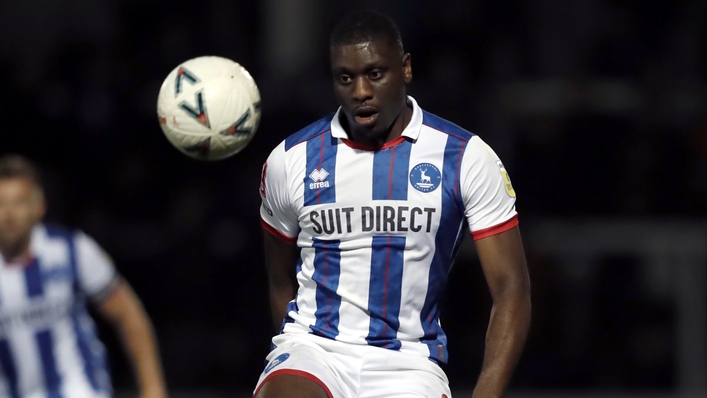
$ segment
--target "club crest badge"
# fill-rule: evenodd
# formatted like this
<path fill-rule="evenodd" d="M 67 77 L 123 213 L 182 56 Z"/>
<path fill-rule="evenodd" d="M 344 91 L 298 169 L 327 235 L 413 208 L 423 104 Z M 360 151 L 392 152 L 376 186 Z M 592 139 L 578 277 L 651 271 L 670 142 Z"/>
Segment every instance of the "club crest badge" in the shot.
<path fill-rule="evenodd" d="M 412 168 L 409 175 L 410 182 L 415 189 L 425 193 L 434 191 L 441 183 L 441 172 L 437 167 L 429 163 L 420 163 Z"/>

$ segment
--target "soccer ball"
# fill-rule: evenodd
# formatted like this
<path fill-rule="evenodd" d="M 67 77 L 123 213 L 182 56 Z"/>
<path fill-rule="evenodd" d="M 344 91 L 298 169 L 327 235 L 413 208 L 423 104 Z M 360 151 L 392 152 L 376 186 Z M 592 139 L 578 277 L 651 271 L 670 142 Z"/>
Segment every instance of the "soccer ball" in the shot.
<path fill-rule="evenodd" d="M 203 56 L 188 60 L 175 68 L 165 79 L 158 94 L 157 111 L 160 125 L 167 138 L 178 150 L 191 157 L 202 160 L 220 160 L 235 154 L 244 149 L 256 132 L 261 117 L 260 96 L 256 83 L 247 70 L 237 63 L 229 59 L 213 56 Z"/>

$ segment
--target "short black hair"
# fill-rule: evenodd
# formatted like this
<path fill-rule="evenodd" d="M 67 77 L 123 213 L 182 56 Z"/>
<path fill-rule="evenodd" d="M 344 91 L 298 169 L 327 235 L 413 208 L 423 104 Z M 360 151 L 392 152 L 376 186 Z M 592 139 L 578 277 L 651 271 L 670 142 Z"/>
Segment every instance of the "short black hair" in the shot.
<path fill-rule="evenodd" d="M 0 179 L 19 178 L 28 178 L 38 186 L 43 187 L 41 174 L 38 168 L 34 165 L 35 164 L 23 156 L 16 154 L 8 154 L 0 157 Z"/>
<path fill-rule="evenodd" d="M 365 43 L 382 40 L 387 41 L 397 46 L 402 55 L 404 52 L 401 35 L 397 26 L 391 18 L 379 12 L 370 10 L 365 10 L 351 14 L 338 23 L 334 29 L 330 37 L 330 49 L 338 46 Z"/>

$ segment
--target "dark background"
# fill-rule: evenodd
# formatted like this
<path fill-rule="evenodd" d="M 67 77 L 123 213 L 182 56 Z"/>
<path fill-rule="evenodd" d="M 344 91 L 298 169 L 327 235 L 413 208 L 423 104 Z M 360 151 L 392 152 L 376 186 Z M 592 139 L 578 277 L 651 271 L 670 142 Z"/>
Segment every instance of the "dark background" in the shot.
<path fill-rule="evenodd" d="M 513 179 L 534 289 L 534 323 L 529 342 L 511 386 L 512 391 L 605 390 L 636 392 L 681 390 L 678 311 L 673 287 L 644 283 L 648 269 L 640 251 L 591 252 L 589 273 L 574 275 L 573 257 L 560 258 L 531 237 L 544 222 L 646 222 L 651 226 L 705 225 L 707 209 L 707 1 L 563 0 L 393 1 L 269 1 L 6 0 L 0 3 L 1 153 L 18 152 L 33 159 L 46 171 L 50 221 L 80 228 L 97 240 L 111 255 L 144 302 L 158 333 L 167 377 L 171 391 L 210 391 L 228 395 L 250 390 L 259 376 L 271 333 L 261 247 L 257 191 L 260 169 L 270 150 L 285 137 L 336 108 L 328 72 L 327 34 L 347 12 L 370 7 L 387 13 L 398 22 L 407 52 L 411 52 L 414 77 L 409 90 L 423 108 L 479 134 L 502 158 Z M 200 162 L 183 156 L 167 142 L 156 120 L 156 99 L 161 82 L 180 62 L 200 55 L 218 55 L 236 60 L 250 71 L 261 89 L 263 112 L 258 134 L 243 152 L 220 162 Z M 447 370 L 454 390 L 471 390 L 481 365 L 485 329 L 491 302 L 470 241 L 454 268 L 442 318 L 450 339 L 451 360 Z M 112 331 L 99 324 L 110 351 L 116 390 L 131 391 L 135 384 Z M 704 307 L 687 307 L 704 321 Z M 704 258 L 695 259 L 700 269 L 706 266 Z M 689 388 L 707 388 L 698 382 Z"/>

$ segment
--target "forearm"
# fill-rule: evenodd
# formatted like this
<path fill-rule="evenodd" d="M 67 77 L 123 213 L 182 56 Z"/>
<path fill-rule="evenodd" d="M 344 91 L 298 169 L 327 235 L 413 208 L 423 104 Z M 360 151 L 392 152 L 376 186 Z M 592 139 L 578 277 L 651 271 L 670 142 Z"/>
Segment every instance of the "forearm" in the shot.
<path fill-rule="evenodd" d="M 134 369 L 139 387 L 141 397 L 167 397 L 166 389 L 154 332 L 149 320 L 142 307 L 142 305 L 134 309 L 136 313 L 121 323 L 117 330 L 120 337 L 127 355 Z"/>
<path fill-rule="evenodd" d="M 530 325 L 531 315 L 531 305 L 529 292 L 520 287 L 521 292 L 510 292 L 496 300 L 493 306 L 486 337 L 486 345 L 483 366 L 472 397 L 476 398 L 502 397 L 522 351 Z"/>
<path fill-rule="evenodd" d="M 266 230 L 263 232 L 264 240 L 266 265 L 268 273 L 269 298 L 272 320 L 276 330 L 280 330 L 283 320 L 286 316 L 288 303 L 296 296 L 298 285 L 295 266 L 299 254 L 296 246 L 283 241 Z"/>
<path fill-rule="evenodd" d="M 152 326 L 141 302 L 127 282 L 122 281 L 109 297 L 99 304 L 98 309 L 113 326 L 123 345 L 126 354 L 135 372 L 141 398 L 163 398 L 167 396 L 165 384 L 155 336 Z"/>
<path fill-rule="evenodd" d="M 270 285 L 270 306 L 273 323 L 278 332 L 287 313 L 287 307 L 289 302 L 295 297 L 296 291 L 291 284 L 287 284 L 279 286 Z"/>

